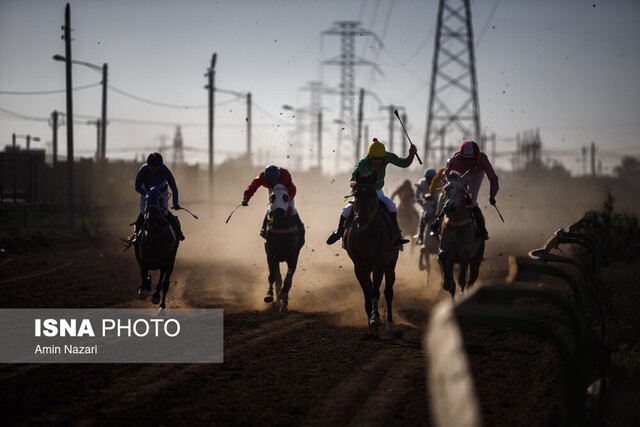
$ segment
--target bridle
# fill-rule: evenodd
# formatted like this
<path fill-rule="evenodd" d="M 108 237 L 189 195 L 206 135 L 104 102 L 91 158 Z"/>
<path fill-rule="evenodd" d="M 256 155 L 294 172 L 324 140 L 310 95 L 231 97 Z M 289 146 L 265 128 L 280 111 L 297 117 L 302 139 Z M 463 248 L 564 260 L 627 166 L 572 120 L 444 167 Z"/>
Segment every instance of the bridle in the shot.
<path fill-rule="evenodd" d="M 361 191 L 367 191 L 371 190 L 373 192 L 374 200 L 374 206 L 368 214 L 367 222 L 363 228 L 366 228 L 372 221 L 376 217 L 379 207 L 379 198 L 376 193 L 375 185 L 371 184 L 358 184 L 354 192 L 354 198 L 357 199 L 358 195 Z M 360 215 L 360 207 L 355 201 L 353 205 L 354 213 L 354 219 L 357 220 Z"/>

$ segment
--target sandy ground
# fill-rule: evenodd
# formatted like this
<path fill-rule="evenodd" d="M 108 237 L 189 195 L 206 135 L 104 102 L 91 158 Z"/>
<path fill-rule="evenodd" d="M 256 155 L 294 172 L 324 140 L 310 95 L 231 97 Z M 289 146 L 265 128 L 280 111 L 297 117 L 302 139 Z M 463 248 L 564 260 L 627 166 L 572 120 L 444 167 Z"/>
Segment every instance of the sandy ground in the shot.
<path fill-rule="evenodd" d="M 246 182 L 230 182 L 215 205 L 182 198 L 181 203 L 200 217 L 197 221 L 184 212 L 180 216 L 187 239 L 180 246 L 166 308 L 224 308 L 224 363 L 216 365 L 181 364 L 0 365 L 1 409 L 10 424 L 45 423 L 111 424 L 117 422 L 152 424 L 181 424 L 205 421 L 220 424 L 281 424 L 430 425 L 422 339 L 433 306 L 450 297 L 440 289 L 439 269 L 434 260 L 431 278 L 418 269 L 418 249 L 411 243 L 399 256 L 394 300 L 396 336 L 377 339 L 368 338 L 362 295 L 347 254 L 339 245 L 327 246 L 324 241 L 336 225 L 348 186 L 345 182 L 311 179 L 298 181 L 297 207 L 308 231 L 290 293 L 290 312 L 281 316 L 262 301 L 267 289 L 267 269 L 263 242 L 257 233 L 266 209 L 266 190 L 261 189 L 248 206 L 238 209 L 226 225 L 226 217 L 239 202 Z M 151 302 L 136 300 L 138 273 L 133 251 L 123 252 L 117 237 L 126 235 L 129 230 L 125 227 L 109 231 L 104 238 L 65 247 L 1 253 L 0 264 L 1 307 L 151 307 Z M 509 255 L 522 255 L 543 243 L 556 230 L 577 220 L 586 209 L 598 206 L 605 197 L 599 192 L 578 194 L 574 189 L 553 198 L 546 187 L 527 188 L 523 183 L 505 181 L 497 200 L 505 223 L 487 202 L 482 203 L 490 235 L 479 282 L 499 281 L 506 276 Z M 485 421 L 489 425 L 510 424 L 504 413 L 517 413 L 520 420 L 552 424 L 558 415 L 555 360 L 545 347 L 519 338 L 495 336 L 502 351 L 516 358 L 513 366 L 493 366 L 483 349 L 472 348 L 472 355 L 487 367 L 473 367 L 479 382 L 516 370 L 520 380 L 502 388 L 482 388 Z M 401 175 L 389 173 L 388 195 L 400 184 Z M 480 200 L 488 200 L 485 187 Z M 528 189 L 517 194 L 513 188 Z"/>

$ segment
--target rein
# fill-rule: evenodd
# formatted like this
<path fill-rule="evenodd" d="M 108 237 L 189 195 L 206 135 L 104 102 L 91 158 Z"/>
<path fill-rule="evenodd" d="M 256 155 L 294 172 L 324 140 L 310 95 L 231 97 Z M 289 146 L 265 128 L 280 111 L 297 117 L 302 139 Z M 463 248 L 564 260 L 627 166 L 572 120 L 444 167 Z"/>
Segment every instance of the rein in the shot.
<path fill-rule="evenodd" d="M 373 220 L 375 218 L 379 208 L 379 204 L 380 202 L 379 198 L 375 192 L 375 186 L 372 184 L 361 184 L 357 187 L 365 187 L 370 188 L 374 191 L 375 201 L 375 206 L 369 215 L 367 223 L 365 227 L 369 225 Z M 354 210 L 357 217 L 358 213 L 355 208 L 355 203 L 354 206 Z M 354 190 L 354 196 L 355 196 L 357 192 L 357 188 L 355 192 Z"/>

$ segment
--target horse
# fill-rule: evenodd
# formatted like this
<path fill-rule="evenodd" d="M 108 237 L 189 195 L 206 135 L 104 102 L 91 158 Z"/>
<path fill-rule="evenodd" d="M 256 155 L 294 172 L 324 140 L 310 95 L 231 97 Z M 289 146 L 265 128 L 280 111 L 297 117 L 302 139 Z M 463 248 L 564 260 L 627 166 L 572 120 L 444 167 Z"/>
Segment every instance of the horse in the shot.
<path fill-rule="evenodd" d="M 164 315 L 166 295 L 168 291 L 170 278 L 173 270 L 179 242 L 174 232 L 163 213 L 163 199 L 162 194 L 158 188 L 154 187 L 147 193 L 144 214 L 144 221 L 141 227 L 137 242 L 134 246 L 136 259 L 139 265 L 141 280 L 138 292 L 139 299 L 143 301 L 146 297 L 146 292 L 151 290 L 151 277 L 148 270 L 160 270 L 160 276 L 154 293 L 150 299 L 153 304 L 161 303 L 157 315 Z M 162 297 L 160 300 L 160 292 L 162 288 Z"/>
<path fill-rule="evenodd" d="M 355 274 L 363 292 L 365 302 L 364 306 L 368 319 L 370 333 L 378 333 L 381 323 L 378 306 L 381 283 L 384 275 L 385 281 L 384 293 L 387 309 L 387 316 L 386 329 L 390 334 L 393 330 L 392 300 L 394 295 L 393 288 L 395 280 L 395 269 L 398 258 L 399 248 L 394 245 L 399 230 L 392 222 L 385 208 L 382 208 L 375 187 L 375 179 L 363 179 L 356 175 L 356 181 L 352 193 L 353 219 L 346 227 L 342 240 L 343 246 L 346 250 L 354 265 Z"/>
<path fill-rule="evenodd" d="M 462 294 L 467 286 L 472 286 L 477 279 L 484 252 L 485 242 L 483 238 L 477 235 L 476 227 L 471 213 L 467 206 L 469 198 L 467 188 L 463 180 L 466 174 L 461 176 L 455 172 L 445 174 L 448 182 L 444 188 L 445 195 L 444 206 L 445 219 L 442 228 L 438 260 L 442 270 L 443 280 L 443 289 L 451 293 L 452 300 L 455 296 L 456 285 L 453 275 L 454 264 L 459 263 L 458 285 Z M 469 279 L 467 283 L 467 269 L 469 269 Z"/>
<path fill-rule="evenodd" d="M 397 194 L 399 201 L 398 206 L 398 222 L 401 229 L 407 234 L 412 236 L 416 233 L 419 219 L 419 213 L 414 207 L 415 202 L 413 189 L 410 180 L 405 180 L 402 185 L 398 187 L 391 197 L 392 200 Z"/>
<path fill-rule="evenodd" d="M 430 230 L 430 225 L 433 221 L 435 219 L 440 197 L 440 192 L 433 194 L 428 193 L 425 197 L 422 206 L 422 214 L 426 225 L 424 227 L 422 243 L 420 250 L 419 264 L 418 266 L 420 270 L 426 270 L 427 274 L 427 283 L 428 283 L 431 271 L 431 264 L 430 259 L 431 255 L 437 255 L 440 249 L 440 240 L 439 236 Z"/>
<path fill-rule="evenodd" d="M 274 284 L 277 299 L 276 303 L 280 303 L 280 312 L 286 312 L 288 308 L 288 295 L 292 285 L 292 279 L 296 269 L 300 250 L 304 244 L 304 234 L 298 229 L 298 225 L 293 222 L 289 207 L 289 195 L 285 185 L 277 184 L 273 189 L 269 197 L 270 208 L 265 238 L 265 249 L 269 271 L 268 284 L 268 290 L 264 300 L 266 304 L 274 301 Z M 287 273 L 283 283 L 280 268 L 280 262 L 287 262 Z"/>

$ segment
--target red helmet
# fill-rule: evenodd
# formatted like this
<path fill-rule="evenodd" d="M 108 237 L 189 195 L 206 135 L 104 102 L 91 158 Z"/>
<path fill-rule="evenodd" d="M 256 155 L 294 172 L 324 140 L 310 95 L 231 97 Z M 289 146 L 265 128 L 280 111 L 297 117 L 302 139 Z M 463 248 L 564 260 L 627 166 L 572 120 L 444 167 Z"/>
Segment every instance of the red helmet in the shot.
<path fill-rule="evenodd" d="M 480 152 L 479 146 L 475 141 L 469 140 L 470 141 L 465 141 L 462 145 L 460 149 L 460 153 L 461 153 L 463 158 L 469 159 L 473 159 L 477 158 Z"/>

